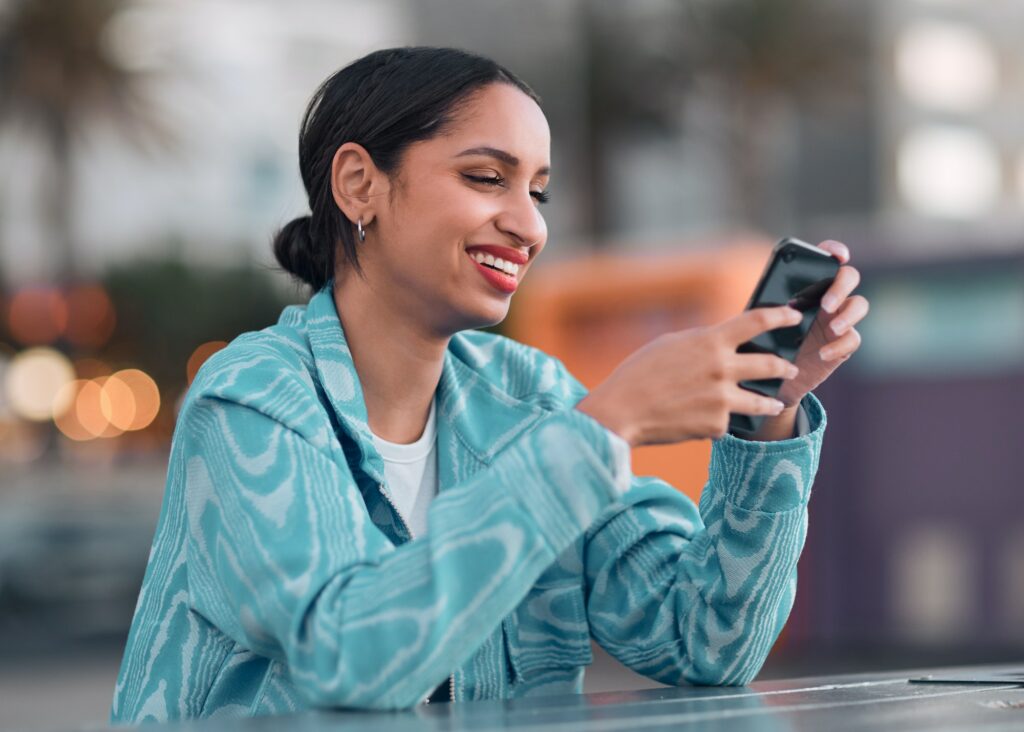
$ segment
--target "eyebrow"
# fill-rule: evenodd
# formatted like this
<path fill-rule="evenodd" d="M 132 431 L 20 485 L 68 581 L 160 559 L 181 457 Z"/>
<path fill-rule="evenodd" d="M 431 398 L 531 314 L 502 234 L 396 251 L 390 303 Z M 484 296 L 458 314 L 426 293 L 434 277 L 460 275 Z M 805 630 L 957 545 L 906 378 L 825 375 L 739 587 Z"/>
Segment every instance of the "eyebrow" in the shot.
<path fill-rule="evenodd" d="M 503 150 L 487 146 L 482 146 L 464 150 L 455 157 L 471 156 L 474 155 L 481 155 L 495 158 L 512 167 L 518 167 L 521 161 L 515 156 Z M 550 166 L 544 166 L 537 171 L 537 175 L 550 175 Z"/>

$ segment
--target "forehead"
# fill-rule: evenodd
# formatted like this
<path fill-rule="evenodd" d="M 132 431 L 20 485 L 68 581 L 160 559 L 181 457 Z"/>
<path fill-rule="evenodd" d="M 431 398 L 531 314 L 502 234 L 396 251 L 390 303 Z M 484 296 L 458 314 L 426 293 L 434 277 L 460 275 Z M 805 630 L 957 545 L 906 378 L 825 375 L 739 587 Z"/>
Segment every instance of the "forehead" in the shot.
<path fill-rule="evenodd" d="M 536 102 L 514 86 L 504 83 L 494 83 L 474 93 L 460 105 L 445 133 L 419 145 L 433 148 L 432 153 L 445 156 L 454 156 L 468 148 L 489 147 L 503 150 L 522 161 L 522 167 L 530 172 L 550 165 L 550 132 L 546 118 Z"/>

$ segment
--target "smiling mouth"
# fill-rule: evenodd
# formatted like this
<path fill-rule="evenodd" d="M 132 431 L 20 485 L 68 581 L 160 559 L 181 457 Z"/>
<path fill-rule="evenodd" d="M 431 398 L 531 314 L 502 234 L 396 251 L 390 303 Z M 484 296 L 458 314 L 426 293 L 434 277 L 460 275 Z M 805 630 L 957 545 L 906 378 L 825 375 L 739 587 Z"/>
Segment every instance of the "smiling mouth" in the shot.
<path fill-rule="evenodd" d="M 482 266 L 487 267 L 503 274 L 513 277 L 517 277 L 520 267 L 520 265 L 486 253 L 478 251 L 469 252 L 469 257 Z"/>

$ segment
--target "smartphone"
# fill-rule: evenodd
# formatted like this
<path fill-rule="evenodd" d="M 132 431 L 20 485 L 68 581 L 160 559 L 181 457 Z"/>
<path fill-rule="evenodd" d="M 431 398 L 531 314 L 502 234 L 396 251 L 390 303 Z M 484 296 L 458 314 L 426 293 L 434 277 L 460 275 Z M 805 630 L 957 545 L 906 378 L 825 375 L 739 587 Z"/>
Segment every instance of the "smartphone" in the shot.
<path fill-rule="evenodd" d="M 783 238 L 774 248 L 746 309 L 789 305 L 805 314 L 799 325 L 769 331 L 739 346 L 738 353 L 772 353 L 793 363 L 819 311 L 822 298 L 834 281 L 840 266 L 839 260 L 823 249 L 793 238 Z M 735 414 L 730 414 L 729 431 L 735 434 L 747 435 L 756 431 L 764 420 L 763 416 Z M 740 387 L 774 398 L 783 384 L 782 379 L 740 381 Z"/>

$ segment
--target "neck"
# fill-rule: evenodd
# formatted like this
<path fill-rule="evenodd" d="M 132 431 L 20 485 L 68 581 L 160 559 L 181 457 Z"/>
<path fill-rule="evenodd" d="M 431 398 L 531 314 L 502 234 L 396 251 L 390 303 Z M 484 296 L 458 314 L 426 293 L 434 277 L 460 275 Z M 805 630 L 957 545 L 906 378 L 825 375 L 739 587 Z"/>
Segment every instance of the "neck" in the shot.
<path fill-rule="evenodd" d="M 384 440 L 402 444 L 414 442 L 424 431 L 432 402 L 441 376 L 445 354 L 450 338 L 432 333 L 405 313 L 397 313 L 389 307 L 389 299 L 374 292 L 369 284 L 357 275 L 345 277 L 342 283 L 335 286 L 333 296 L 363 392 L 371 431 Z"/>

